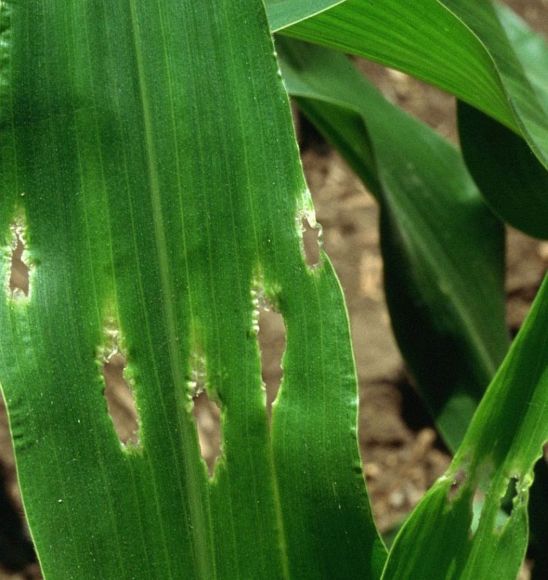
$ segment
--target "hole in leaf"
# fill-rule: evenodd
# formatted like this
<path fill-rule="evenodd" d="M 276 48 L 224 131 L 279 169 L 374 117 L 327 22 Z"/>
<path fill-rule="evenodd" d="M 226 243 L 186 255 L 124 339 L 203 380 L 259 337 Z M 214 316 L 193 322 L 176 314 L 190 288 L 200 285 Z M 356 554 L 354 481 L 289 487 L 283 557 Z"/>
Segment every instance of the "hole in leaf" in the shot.
<path fill-rule="evenodd" d="M 302 238 L 302 247 L 306 263 L 308 267 L 313 269 L 318 267 L 320 264 L 322 240 L 322 227 L 316 220 L 315 215 L 313 211 L 304 212 L 300 218 L 300 227 Z"/>
<path fill-rule="evenodd" d="M 107 404 L 109 414 L 113 422 L 115 430 L 120 441 L 123 445 L 135 447 L 139 445 L 139 421 L 137 408 L 133 390 L 126 379 L 124 375 L 126 364 L 126 358 L 119 352 L 115 352 L 106 358 L 103 367 L 103 373 L 105 384 L 105 389 L 104 394 Z"/>
<path fill-rule="evenodd" d="M 30 269 L 24 260 L 25 247 L 23 235 L 23 226 L 17 223 L 12 225 L 12 232 L 13 236 L 12 243 L 11 266 L 10 270 L 9 287 L 11 294 L 14 299 L 25 297 L 29 296 L 29 273 Z"/>
<path fill-rule="evenodd" d="M 209 398 L 205 390 L 202 389 L 199 393 L 198 391 L 193 398 L 193 414 L 195 418 L 199 440 L 201 455 L 207 466 L 209 475 L 213 475 L 216 463 L 221 455 L 221 412 L 219 406 Z"/>
<path fill-rule="evenodd" d="M 261 293 L 257 301 L 258 339 L 261 358 L 262 379 L 266 392 L 266 406 L 269 419 L 272 414 L 272 407 L 278 395 L 283 375 L 282 360 L 286 345 L 286 332 L 283 318 Z"/>
<path fill-rule="evenodd" d="M 503 527 L 511 516 L 514 508 L 514 501 L 518 494 L 518 486 L 519 478 L 515 476 L 509 478 L 504 495 L 501 497 L 499 505 L 500 509 L 497 515 L 495 527 L 497 530 Z"/>
<path fill-rule="evenodd" d="M 188 388 L 187 396 L 190 402 L 189 410 L 191 410 L 194 416 L 198 435 L 201 455 L 208 469 L 210 477 L 214 474 L 215 467 L 222 453 L 221 410 L 217 402 L 209 398 L 206 388 L 206 364 L 203 356 L 195 352 L 190 357 L 191 374 L 187 384 Z"/>
<path fill-rule="evenodd" d="M 511 515 L 513 508 L 513 504 L 514 500 L 517 495 L 517 489 L 518 479 L 515 475 L 509 479 L 506 491 L 500 502 L 500 508 L 510 515 Z"/>

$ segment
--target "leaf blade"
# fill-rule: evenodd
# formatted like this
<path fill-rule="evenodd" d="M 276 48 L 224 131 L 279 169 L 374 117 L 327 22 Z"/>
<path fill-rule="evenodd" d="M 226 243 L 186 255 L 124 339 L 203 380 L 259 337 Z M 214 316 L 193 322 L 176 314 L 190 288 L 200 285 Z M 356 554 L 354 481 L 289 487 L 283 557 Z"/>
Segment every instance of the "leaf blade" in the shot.
<path fill-rule="evenodd" d="M 533 155 L 525 142 L 508 130 L 471 107 L 459 102 L 457 119 L 462 150 L 467 164 L 488 203 L 507 222 L 530 235 L 542 238 L 547 237 L 545 216 L 548 212 L 548 173 Z M 548 64 L 548 48 L 543 38 L 533 32 L 509 9 L 499 5 L 496 9 L 496 14 L 526 77 L 535 102 L 541 106 L 548 102 L 548 82 L 546 75 Z M 524 203 L 524 198 L 531 203 Z"/>
<path fill-rule="evenodd" d="M 2 387 L 9 413 L 25 507 L 45 575 L 49 577 L 285 578 L 308 557 L 311 571 L 334 566 L 333 554 L 344 554 L 349 567 L 372 567 L 372 577 L 378 577 L 386 554 L 373 523 L 363 481 L 354 429 L 357 399 L 355 373 L 342 294 L 328 261 L 312 273 L 304 262 L 296 218 L 313 209 L 298 159 L 286 93 L 280 80 L 262 4 L 233 0 L 198 6 L 193 2 L 133 0 L 123 4 L 54 1 L 0 4 L 3 56 L 7 56 L 7 98 L 1 101 L 0 168 L 4 277 L 9 270 L 10 222 L 22 212 L 32 270 L 30 297 L 18 302 L 8 295 L 0 298 Z M 282 309 L 288 330 L 286 379 L 270 432 L 262 391 L 252 292 L 258 283 Z M 138 450 L 122 450 L 106 410 L 100 368 L 109 345 L 124 350 L 140 413 L 142 445 Z M 208 392 L 222 406 L 224 455 L 211 483 L 200 458 L 190 405 L 192 375 L 204 365 Z M 307 419 L 308 440 L 299 435 L 298 409 L 319 399 L 318 414 Z M 340 361 L 338 376 L 317 370 L 325 357 Z M 342 537 L 315 536 L 313 530 L 326 528 L 325 516 Z M 296 360 L 302 336 L 308 341 L 307 358 Z M 308 441 L 322 442 L 318 456 L 307 454 Z M 304 467 L 288 462 L 293 457 L 305 457 Z M 356 510 L 360 517 L 348 523 L 344 516 Z M 345 458 L 344 466 L 329 463 L 333 456 Z M 326 321 L 332 319 L 336 334 L 329 334 Z M 314 500 L 326 509 L 317 516 Z M 304 528 L 308 542 L 297 544 Z M 289 555 L 285 545 L 301 546 Z"/>

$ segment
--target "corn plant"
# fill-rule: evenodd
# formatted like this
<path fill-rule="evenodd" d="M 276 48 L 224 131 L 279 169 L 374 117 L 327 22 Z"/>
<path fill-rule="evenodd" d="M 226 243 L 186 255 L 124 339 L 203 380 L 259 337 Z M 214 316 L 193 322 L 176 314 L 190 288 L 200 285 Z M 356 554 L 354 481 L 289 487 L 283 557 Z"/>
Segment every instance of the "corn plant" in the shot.
<path fill-rule="evenodd" d="M 0 300 L 0 379 L 9 417 L 24 508 L 45 578 L 187 578 L 191 579 L 328 578 L 515 578 L 528 546 L 527 508 L 534 467 L 548 438 L 548 281 L 543 284 L 523 328 L 510 348 L 504 321 L 504 220 L 536 237 L 548 236 L 548 52 L 544 43 L 511 12 L 486 0 L 377 0 L 202 0 L 119 0 L 0 0 L 0 231 L 3 242 L 4 299 Z M 380 205 L 386 292 L 395 334 L 419 389 L 455 459 L 411 514 L 388 551 L 375 526 L 362 473 L 356 435 L 356 376 L 343 296 L 330 260 L 321 248 L 317 264 L 307 262 L 302 228 L 319 228 L 301 168 L 287 92 L 365 182 Z M 355 54 L 407 72 L 458 96 L 462 153 L 383 99 L 340 52 Z M 257 329 L 262 300 L 282 314 L 287 334 L 282 384 L 269 421 L 263 391 Z M 115 353 L 122 353 L 139 414 L 139 440 L 122 445 L 107 411 L 102 367 Z M 211 478 L 200 456 L 192 409 L 197 393 L 196 375 L 221 410 L 222 454 Z M 22 242 L 30 272 L 28 292 L 9 290 L 11 253 Z"/>

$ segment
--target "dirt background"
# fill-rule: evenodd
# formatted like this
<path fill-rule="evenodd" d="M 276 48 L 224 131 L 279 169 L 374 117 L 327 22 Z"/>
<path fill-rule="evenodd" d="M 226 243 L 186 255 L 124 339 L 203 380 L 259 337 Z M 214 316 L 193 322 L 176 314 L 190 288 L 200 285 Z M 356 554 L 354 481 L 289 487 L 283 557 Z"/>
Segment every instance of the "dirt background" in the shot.
<path fill-rule="evenodd" d="M 374 200 L 337 154 L 333 153 L 304 120 L 300 120 L 300 136 L 304 167 L 315 202 L 318 221 L 323 225 L 323 242 L 342 283 L 349 311 L 360 388 L 359 436 L 365 474 L 376 520 L 382 533 L 389 533 L 405 517 L 448 464 L 450 458 L 438 437 L 424 408 L 407 379 L 405 369 L 392 335 L 382 287 L 382 262 L 380 257 L 377 222 L 378 212 Z M 0 580 L 40 578 L 22 514 L 15 473 L 13 457 L 4 408 L 0 401 Z M 380 88 L 387 98 L 423 120 L 448 139 L 457 142 L 455 123 L 455 103 L 452 97 L 398 72 L 360 61 L 359 66 Z M 508 325 L 514 331 L 520 326 L 548 264 L 548 243 L 535 241 L 511 229 L 508 233 L 507 313 Z M 261 314 L 260 337 L 263 354 L 263 373 L 271 401 L 281 376 L 279 362 L 284 345 L 283 322 L 274 313 Z M 124 361 L 120 359 L 107 367 L 107 379 L 112 388 L 111 406 L 124 438 L 130 438 L 132 429 L 131 399 L 125 390 L 121 372 Z M 200 425 L 203 454 L 211 463 L 218 449 L 217 410 L 202 396 L 196 403 L 196 415 Z M 548 34 L 548 0 L 513 0 L 508 2 L 538 31 Z"/>

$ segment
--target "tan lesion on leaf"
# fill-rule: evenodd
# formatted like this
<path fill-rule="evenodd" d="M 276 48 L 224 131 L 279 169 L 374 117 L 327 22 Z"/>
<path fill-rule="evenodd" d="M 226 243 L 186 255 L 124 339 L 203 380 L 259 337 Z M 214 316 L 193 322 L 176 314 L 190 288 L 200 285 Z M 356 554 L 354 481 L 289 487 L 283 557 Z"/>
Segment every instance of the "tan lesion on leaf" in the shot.
<path fill-rule="evenodd" d="M 103 328 L 104 342 L 99 349 L 99 359 L 104 385 L 104 392 L 108 413 L 112 421 L 114 429 L 124 450 L 135 450 L 141 448 L 140 431 L 140 422 L 134 382 L 127 370 L 127 357 L 124 352 L 122 342 L 121 332 L 114 317 L 108 316 Z"/>
<path fill-rule="evenodd" d="M 8 262 L 7 275 L 5 286 L 7 296 L 12 300 L 19 302 L 23 302 L 29 299 L 31 288 L 32 265 L 27 247 L 26 238 L 26 222 L 22 213 L 12 223 L 10 227 L 10 233 L 11 239 L 6 253 Z"/>
<path fill-rule="evenodd" d="M 299 211 L 296 218 L 298 230 L 301 242 L 301 249 L 305 263 L 310 270 L 316 270 L 320 268 L 322 263 L 323 230 L 321 224 L 317 221 L 314 209 Z"/>
<path fill-rule="evenodd" d="M 196 424 L 200 448 L 200 453 L 207 467 L 210 477 L 214 476 L 215 468 L 222 455 L 221 410 L 216 400 L 210 399 L 205 389 L 192 398 L 192 411 Z"/>
<path fill-rule="evenodd" d="M 257 337 L 260 354 L 262 387 L 265 391 L 265 401 L 267 414 L 270 421 L 279 394 L 283 378 L 283 356 L 286 349 L 286 332 L 284 320 L 274 301 L 268 299 L 262 290 L 256 294 L 254 314 L 254 326 L 257 331 Z"/>
<path fill-rule="evenodd" d="M 189 371 L 187 385 L 188 410 L 194 418 L 199 444 L 201 456 L 206 466 L 210 477 L 214 477 L 215 469 L 222 456 L 222 433 L 221 408 L 215 397 L 208 393 L 206 361 L 205 356 L 197 349 L 193 349 L 189 358 Z"/>
<path fill-rule="evenodd" d="M 252 280 L 251 293 L 252 315 L 252 331 L 257 343 L 258 353 L 260 357 L 261 381 L 261 387 L 264 393 L 264 402 L 268 419 L 270 421 L 280 392 L 283 379 L 283 358 L 286 348 L 286 329 L 283 316 L 280 311 L 279 297 L 282 289 L 277 285 L 267 285 L 261 271 L 257 270 Z"/>
<path fill-rule="evenodd" d="M 455 474 L 452 478 L 450 487 L 448 491 L 448 499 L 453 500 L 460 495 L 461 490 L 467 479 L 467 474 L 465 470 L 461 468 Z"/>

